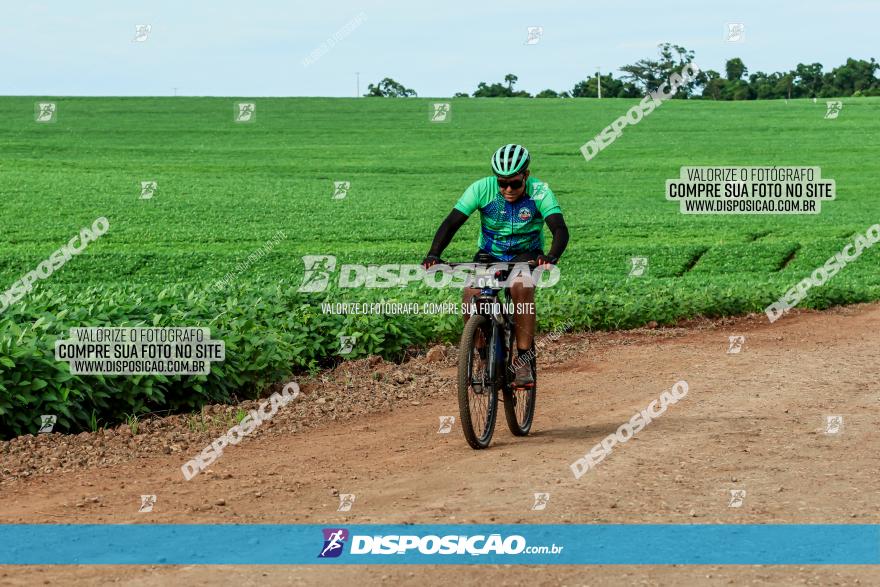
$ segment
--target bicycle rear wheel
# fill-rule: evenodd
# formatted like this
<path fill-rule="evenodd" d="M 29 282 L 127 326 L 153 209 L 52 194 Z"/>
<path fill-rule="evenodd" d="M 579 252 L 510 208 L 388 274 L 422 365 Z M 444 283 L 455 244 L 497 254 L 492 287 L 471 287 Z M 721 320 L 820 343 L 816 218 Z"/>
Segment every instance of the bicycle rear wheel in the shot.
<path fill-rule="evenodd" d="M 459 350 L 458 395 L 462 430 L 469 445 L 475 449 L 483 449 L 488 447 L 493 434 L 497 413 L 497 389 L 489 374 L 489 361 L 491 361 L 490 336 L 491 328 L 487 317 L 480 315 L 472 315 L 468 320 L 461 339 Z M 485 349 L 483 355 L 479 352 L 478 347 Z"/>
<path fill-rule="evenodd" d="M 504 385 L 503 400 L 506 420 L 511 433 L 517 436 L 526 436 L 530 431 L 534 417 L 537 385 L 536 360 L 536 351 L 533 343 L 529 355 L 529 361 L 534 383 L 532 388 L 513 388 L 512 383 Z M 510 350 L 506 366 L 508 382 L 512 379 L 516 358 L 515 336 L 512 335 L 508 346 Z"/>

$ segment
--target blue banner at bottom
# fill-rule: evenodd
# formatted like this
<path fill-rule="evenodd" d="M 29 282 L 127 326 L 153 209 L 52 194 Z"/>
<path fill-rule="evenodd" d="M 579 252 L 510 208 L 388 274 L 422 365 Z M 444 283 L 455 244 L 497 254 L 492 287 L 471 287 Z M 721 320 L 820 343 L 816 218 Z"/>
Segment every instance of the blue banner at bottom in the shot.
<path fill-rule="evenodd" d="M 555 564 L 578 565 L 613 564 L 817 565 L 822 564 L 880 564 L 880 525 L 554 525 L 139 525 L 0 525 L 0 564 L 139 564 L 238 564 Z"/>

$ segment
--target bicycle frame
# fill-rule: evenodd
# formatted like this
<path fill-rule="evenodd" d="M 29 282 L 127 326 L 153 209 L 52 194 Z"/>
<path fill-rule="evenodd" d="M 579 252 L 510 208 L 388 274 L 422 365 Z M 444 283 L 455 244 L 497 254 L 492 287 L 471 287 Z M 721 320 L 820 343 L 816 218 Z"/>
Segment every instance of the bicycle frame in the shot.
<path fill-rule="evenodd" d="M 508 388 L 509 383 L 509 375 L 506 368 L 507 359 L 511 349 L 507 348 L 507 341 L 514 328 L 515 323 L 511 315 L 505 311 L 505 304 L 499 302 L 500 289 L 492 288 L 481 288 L 480 293 L 472 298 L 471 303 L 477 310 L 476 314 L 488 317 L 491 321 L 492 328 L 487 345 L 487 357 L 491 356 L 487 366 L 490 381 L 496 382 L 500 389 Z M 478 311 L 487 307 L 488 305 L 492 312 Z"/>

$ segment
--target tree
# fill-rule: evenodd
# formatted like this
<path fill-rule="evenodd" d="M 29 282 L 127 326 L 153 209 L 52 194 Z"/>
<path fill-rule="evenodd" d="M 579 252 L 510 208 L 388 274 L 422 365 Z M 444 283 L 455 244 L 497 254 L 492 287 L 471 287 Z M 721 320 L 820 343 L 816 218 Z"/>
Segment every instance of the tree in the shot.
<path fill-rule="evenodd" d="M 574 97 L 589 97 L 591 98 L 596 97 L 596 93 L 595 89 L 591 87 L 591 78 L 588 78 L 575 84 L 571 91 L 571 95 Z"/>
<path fill-rule="evenodd" d="M 880 66 L 873 58 L 869 61 L 848 58 L 845 64 L 833 69 L 830 75 L 832 81 L 833 88 L 837 95 L 852 96 L 856 91 L 863 92 L 868 89 L 880 87 L 880 81 L 875 77 L 875 73 Z"/>
<path fill-rule="evenodd" d="M 646 93 L 653 91 L 663 83 L 663 75 L 659 61 L 647 59 L 642 59 L 633 64 L 624 66 L 619 69 L 625 73 L 624 78 L 629 80 Z"/>
<path fill-rule="evenodd" d="M 783 75 L 778 81 L 774 90 L 774 93 L 783 97 L 790 99 L 792 95 L 793 82 L 794 78 L 794 74 L 790 72 Z"/>
<path fill-rule="evenodd" d="M 621 97 L 638 97 L 642 95 L 637 87 L 631 83 L 626 83 L 619 79 L 614 78 L 610 73 L 600 77 L 601 81 L 602 96 L 606 98 Z M 571 91 L 572 97 L 588 97 L 593 98 L 598 97 L 598 83 L 595 75 L 577 83 Z"/>
<path fill-rule="evenodd" d="M 729 100 L 743 100 L 818 97 L 880 96 L 880 63 L 873 57 L 868 60 L 848 58 L 844 64 L 825 72 L 821 63 L 799 64 L 792 71 L 767 73 L 760 71 L 750 74 L 741 58 L 735 57 L 726 61 L 723 74 L 711 69 L 700 71 L 690 81 L 680 86 L 673 97 L 678 99 L 689 98 L 700 90 L 700 99 Z M 668 83 L 673 74 L 681 75 L 686 65 L 693 63 L 694 53 L 682 46 L 669 43 L 658 44 L 659 54 L 657 59 L 647 58 L 619 69 L 623 74 L 619 79 L 608 73 L 597 79 L 598 72 L 577 82 L 569 93 L 546 89 L 537 94 L 538 98 L 567 97 L 597 98 L 600 82 L 602 98 L 640 98 Z M 513 74 L 506 74 L 501 82 L 488 84 L 481 81 L 473 97 L 531 97 L 528 92 L 514 90 L 519 78 Z M 381 88 L 374 89 L 371 84 L 372 95 L 384 95 Z M 467 97 L 466 93 L 458 92 L 454 97 Z M 387 78 L 383 81 L 402 86 Z M 393 91 L 389 95 L 403 95 Z"/>
<path fill-rule="evenodd" d="M 701 83 L 704 87 L 703 92 L 703 97 L 710 97 L 715 100 L 720 100 L 725 92 L 726 80 L 722 78 L 718 72 L 713 70 L 706 70 L 705 72 L 701 71 L 698 77 L 701 77 Z"/>
<path fill-rule="evenodd" d="M 401 84 L 390 78 L 386 77 L 377 84 L 368 84 L 368 93 L 364 94 L 365 97 L 414 97 L 417 95 L 414 90 L 406 88 Z"/>
<path fill-rule="evenodd" d="M 813 63 L 809 65 L 799 63 L 793 72 L 793 86 L 795 89 L 795 97 L 815 97 L 820 93 L 823 85 L 823 67 L 821 63 Z"/>
<path fill-rule="evenodd" d="M 782 97 L 782 94 L 777 92 L 778 83 L 782 76 L 780 73 L 766 74 L 760 71 L 749 76 L 749 85 L 753 90 L 755 95 L 755 99 L 770 99 Z"/>
<path fill-rule="evenodd" d="M 459 98 L 459 97 L 463 98 L 467 98 L 471 96 L 465 92 L 456 92 L 453 97 Z"/>
<path fill-rule="evenodd" d="M 474 97 L 507 97 L 510 93 L 510 89 L 499 83 L 488 85 L 484 82 L 480 82 L 477 89 L 473 94 Z"/>
<path fill-rule="evenodd" d="M 694 61 L 694 52 L 682 46 L 666 43 L 659 44 L 660 60 L 644 59 L 640 60 L 633 64 L 624 66 L 619 69 L 625 73 L 624 80 L 631 82 L 644 94 L 655 91 L 668 80 L 673 73 L 679 73 L 684 66 Z M 691 95 L 697 85 L 696 79 L 681 86 L 673 97 L 678 98 L 685 98 Z"/>
<path fill-rule="evenodd" d="M 472 96 L 476 97 L 531 97 L 530 93 L 523 91 L 513 91 L 513 86 L 519 78 L 512 74 L 507 74 L 503 80 L 507 83 L 507 87 L 501 83 L 495 83 L 488 85 L 484 82 L 480 82 L 477 89 Z"/>
<path fill-rule="evenodd" d="M 743 76 L 747 74 L 747 69 L 742 60 L 737 57 L 727 61 L 725 66 L 726 76 L 729 81 L 736 81 L 741 80 Z"/>
<path fill-rule="evenodd" d="M 753 90 L 746 81 L 739 79 L 741 80 L 728 81 L 728 84 L 726 88 L 726 93 L 729 97 L 726 99 L 737 100 L 747 100 L 754 99 L 755 95 Z"/>

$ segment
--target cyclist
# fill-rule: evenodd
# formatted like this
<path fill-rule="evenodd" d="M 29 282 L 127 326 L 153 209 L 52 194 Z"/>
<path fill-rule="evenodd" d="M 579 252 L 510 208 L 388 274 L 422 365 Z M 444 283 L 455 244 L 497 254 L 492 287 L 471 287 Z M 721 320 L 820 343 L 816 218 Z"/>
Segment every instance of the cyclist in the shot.
<path fill-rule="evenodd" d="M 496 149 L 490 164 L 494 175 L 476 181 L 467 188 L 437 231 L 428 254 L 421 264 L 426 268 L 442 262 L 440 256 L 459 229 L 476 209 L 480 211 L 481 229 L 475 263 L 488 264 L 499 262 L 535 262 L 540 267 L 548 267 L 556 264 L 567 246 L 569 235 L 558 201 L 546 183 L 530 176 L 530 155 L 525 146 L 509 144 Z M 515 304 L 516 342 L 518 357 L 528 353 L 532 346 L 536 320 L 534 310 L 534 286 L 518 277 L 510 287 L 512 300 Z M 529 360 L 517 361 L 514 385 L 518 387 L 533 387 L 534 383 Z M 543 252 L 543 225 L 546 221 L 553 238 L 549 254 Z M 479 293 L 479 289 L 465 288 L 463 298 L 466 304 Z"/>

